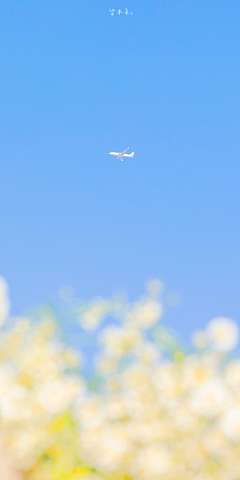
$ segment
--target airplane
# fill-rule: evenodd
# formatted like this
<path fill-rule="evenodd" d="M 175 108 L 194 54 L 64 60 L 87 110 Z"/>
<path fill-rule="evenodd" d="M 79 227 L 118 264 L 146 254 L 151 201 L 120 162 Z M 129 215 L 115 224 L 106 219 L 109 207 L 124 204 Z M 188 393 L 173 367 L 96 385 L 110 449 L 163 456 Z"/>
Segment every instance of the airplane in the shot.
<path fill-rule="evenodd" d="M 134 156 L 134 152 L 133 152 L 130 154 L 126 154 L 126 152 L 129 148 L 129 147 L 122 152 L 109 152 L 110 156 L 111 155 L 117 156 L 118 159 L 119 157 L 121 161 L 123 161 L 123 157 L 129 157 L 133 158 Z"/>

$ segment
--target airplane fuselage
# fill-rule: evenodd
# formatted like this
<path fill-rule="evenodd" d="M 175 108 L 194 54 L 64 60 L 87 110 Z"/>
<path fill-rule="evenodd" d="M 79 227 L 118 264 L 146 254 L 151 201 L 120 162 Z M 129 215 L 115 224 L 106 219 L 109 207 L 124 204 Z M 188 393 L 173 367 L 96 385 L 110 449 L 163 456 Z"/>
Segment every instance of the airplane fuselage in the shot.
<path fill-rule="evenodd" d="M 123 157 L 128 157 L 133 158 L 134 156 L 134 152 L 130 153 L 132 154 L 128 154 L 124 153 L 128 150 L 129 146 L 127 149 L 122 152 L 109 152 L 110 155 L 114 155 L 115 156 L 123 161 Z"/>

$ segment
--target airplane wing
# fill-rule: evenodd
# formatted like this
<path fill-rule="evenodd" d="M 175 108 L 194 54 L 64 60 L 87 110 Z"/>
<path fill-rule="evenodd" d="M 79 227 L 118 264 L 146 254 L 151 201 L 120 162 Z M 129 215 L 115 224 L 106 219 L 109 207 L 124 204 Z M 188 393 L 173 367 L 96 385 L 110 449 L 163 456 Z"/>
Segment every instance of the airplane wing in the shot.
<path fill-rule="evenodd" d="M 132 154 L 126 154 L 126 152 L 129 148 L 128 146 L 127 149 L 126 149 L 122 152 L 109 152 L 110 155 L 118 156 L 116 157 L 119 158 L 122 160 L 123 160 L 123 157 L 132 157 L 133 159 L 134 153 L 133 151 Z"/>
<path fill-rule="evenodd" d="M 122 153 L 121 151 L 121 155 L 124 154 L 125 154 L 125 153 L 129 148 L 128 146 L 127 149 L 125 149 Z"/>

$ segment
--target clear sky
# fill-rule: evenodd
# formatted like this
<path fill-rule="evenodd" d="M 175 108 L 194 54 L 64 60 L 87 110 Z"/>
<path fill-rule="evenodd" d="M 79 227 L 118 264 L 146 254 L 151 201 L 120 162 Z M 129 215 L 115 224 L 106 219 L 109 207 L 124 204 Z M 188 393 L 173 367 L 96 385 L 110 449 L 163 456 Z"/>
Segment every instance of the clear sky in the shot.
<path fill-rule="evenodd" d="M 240 188 L 240 134 L 240 0 L 103 0 L 99 2 L 88 0 L 0 0 L 0 121 L 1 125 L 0 198 L 0 273 L 9 281 L 13 314 L 17 314 L 30 305 L 48 300 L 62 285 L 71 284 L 79 297 L 89 298 L 94 295 L 110 296 L 120 286 L 127 290 L 131 299 L 136 299 L 143 291 L 146 280 L 153 277 L 161 278 L 170 290 L 177 290 L 182 296 L 182 303 L 167 316 L 166 322 L 186 335 L 215 316 L 224 315 L 240 320 Z M 107 153 L 128 148 L 135 151 L 135 157 L 122 162 Z M 132 15 L 116 15 L 116 10 L 133 11 Z M 115 16 L 110 15 L 109 8 L 115 9 Z"/>

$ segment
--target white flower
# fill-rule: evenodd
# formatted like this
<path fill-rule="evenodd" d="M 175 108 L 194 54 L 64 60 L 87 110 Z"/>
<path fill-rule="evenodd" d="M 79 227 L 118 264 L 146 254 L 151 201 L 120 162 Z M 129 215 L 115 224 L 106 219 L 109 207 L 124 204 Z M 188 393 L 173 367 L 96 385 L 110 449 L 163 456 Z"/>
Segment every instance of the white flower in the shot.
<path fill-rule="evenodd" d="M 211 474 L 206 472 L 200 472 L 200 473 L 195 476 L 194 475 L 194 480 L 213 480 L 213 478 Z"/>
<path fill-rule="evenodd" d="M 95 302 L 83 313 L 79 320 L 80 324 L 84 330 L 93 330 L 97 329 L 104 315 L 107 311 L 107 302 L 103 299 L 101 297 L 97 298 L 96 298 Z"/>
<path fill-rule="evenodd" d="M 101 375 L 105 375 L 105 376 L 115 371 L 116 369 L 117 362 L 115 358 L 114 359 L 112 355 L 99 356 L 101 355 L 96 355 L 94 358 L 94 362 L 97 373 Z"/>
<path fill-rule="evenodd" d="M 103 480 L 103 477 L 98 475 L 94 473 L 86 473 L 88 474 L 83 474 L 83 477 L 81 474 L 81 480 Z"/>
<path fill-rule="evenodd" d="M 6 447 L 6 440 L 5 436 L 4 436 L 1 431 L 0 438 L 0 478 L 3 480 L 22 480 L 22 476 L 19 472 L 15 470 L 16 468 L 15 462 L 14 460 L 9 453 L 8 449 Z"/>
<path fill-rule="evenodd" d="M 240 393 L 240 363 L 239 359 L 234 361 L 233 361 L 226 366 L 225 371 L 224 377 L 228 385 L 238 393 L 239 391 Z"/>
<path fill-rule="evenodd" d="M 128 414 L 127 403 L 125 399 L 119 395 L 115 395 L 109 400 L 106 406 L 106 410 L 105 414 L 108 419 L 113 420 L 120 420 L 128 416 Z"/>
<path fill-rule="evenodd" d="M 3 277 L 0 277 L 0 326 L 2 326 L 5 322 L 8 316 L 11 304 L 8 296 L 8 285 L 6 281 Z"/>
<path fill-rule="evenodd" d="M 80 455 L 85 461 L 90 462 L 98 469 L 104 472 L 117 472 L 123 468 L 131 449 L 131 444 L 122 425 L 118 424 L 107 425 L 101 430 L 82 432 L 80 440 Z"/>
<path fill-rule="evenodd" d="M 161 354 L 160 350 L 154 343 L 150 342 L 144 342 L 136 348 L 136 355 L 139 360 L 145 364 L 151 365 L 155 362 L 160 359 Z"/>
<path fill-rule="evenodd" d="M 206 332 L 210 342 L 215 350 L 222 352 L 228 352 L 232 350 L 237 346 L 239 339 L 239 329 L 237 325 L 231 318 L 221 317 L 216 317 L 210 321 L 207 327 Z"/>
<path fill-rule="evenodd" d="M 0 405 L 1 419 L 4 424 L 7 424 L 8 422 L 15 421 L 22 419 L 27 419 L 31 414 L 31 410 L 29 407 L 29 401 L 31 401 L 28 396 L 28 392 L 25 388 L 18 384 L 13 380 L 8 382 L 0 384 Z"/>
<path fill-rule="evenodd" d="M 199 358 L 194 355 L 190 355 L 184 359 L 183 364 L 183 373 L 182 371 L 183 376 L 182 383 L 183 387 L 189 390 L 194 389 L 203 385 L 215 378 L 216 372 L 216 364 L 214 363 L 214 359 L 209 356 L 204 357 L 204 356 L 199 357 Z"/>
<path fill-rule="evenodd" d="M 18 469 L 27 470 L 31 468 L 36 463 L 36 458 L 43 449 L 46 448 L 51 440 L 51 438 L 46 430 L 40 426 L 38 427 L 30 426 L 26 427 L 18 430 L 16 434 L 10 437 L 8 436 L 8 442 L 12 456 L 15 460 L 15 467 Z"/>
<path fill-rule="evenodd" d="M 196 416 L 193 411 L 192 413 L 190 410 L 184 402 L 180 403 L 179 401 L 179 404 L 177 408 L 173 408 L 171 412 L 171 414 L 173 426 L 177 428 L 181 433 L 193 431 L 194 427 L 196 427 L 197 420 Z"/>
<path fill-rule="evenodd" d="M 227 437 L 234 441 L 238 442 L 240 439 L 240 407 L 238 406 L 234 408 L 233 408 L 226 413 L 222 420 L 220 424 L 220 427 Z"/>
<path fill-rule="evenodd" d="M 136 454 L 131 470 L 131 472 L 134 478 L 140 480 L 159 479 L 162 475 L 166 474 L 171 465 L 170 456 L 166 448 L 161 445 L 151 445 L 141 448 Z"/>
<path fill-rule="evenodd" d="M 180 380 L 174 363 L 167 362 L 167 363 L 159 365 L 156 369 L 153 378 L 153 382 L 160 402 L 165 400 L 166 396 L 170 402 L 170 400 L 176 398 L 177 395 L 181 393 L 182 387 L 179 381 Z"/>
<path fill-rule="evenodd" d="M 48 382 L 42 385 L 39 385 L 36 390 L 36 399 L 39 405 L 46 411 L 53 414 L 64 412 L 68 408 L 79 393 L 83 393 L 84 389 L 84 384 L 78 379 L 70 378 L 66 378 L 63 380 L 57 380 L 52 382 Z"/>
<path fill-rule="evenodd" d="M 147 300 L 141 304 L 138 304 L 129 317 L 130 322 L 140 328 L 148 329 L 152 327 L 157 323 L 161 316 L 163 310 L 162 305 L 160 302 L 153 300 Z"/>
<path fill-rule="evenodd" d="M 190 399 L 190 407 L 192 411 L 199 415 L 207 417 L 213 417 L 217 416 L 225 411 L 230 407 L 231 403 L 231 397 L 228 391 L 220 380 L 216 379 L 210 381 L 201 387 L 200 387 L 193 392 Z"/>
<path fill-rule="evenodd" d="M 134 328 L 129 327 L 125 328 L 122 328 L 115 325 L 110 325 L 103 330 L 100 335 L 100 341 L 104 346 L 109 355 L 112 355 L 114 359 L 114 357 L 119 357 L 127 353 L 135 347 L 139 343 L 140 337 L 139 332 Z"/>
<path fill-rule="evenodd" d="M 163 433 L 163 427 L 162 422 L 157 419 L 153 416 L 152 420 L 148 418 L 144 420 L 143 416 L 138 419 L 133 419 L 126 424 L 126 428 L 128 433 L 129 438 L 135 443 L 142 446 L 149 445 L 161 440 Z"/>
<path fill-rule="evenodd" d="M 101 428 L 104 422 L 104 418 L 100 403 L 97 395 L 92 396 L 81 402 L 81 401 L 78 402 L 79 404 L 76 409 L 75 415 L 80 426 L 80 429 L 83 430 L 89 431 Z"/>
<path fill-rule="evenodd" d="M 220 457 L 224 455 L 224 451 L 226 451 L 227 444 L 227 440 L 225 436 L 222 431 L 218 428 L 213 428 L 208 430 L 204 436 L 203 439 L 203 445 L 204 447 L 210 455 L 212 455 Z"/>

